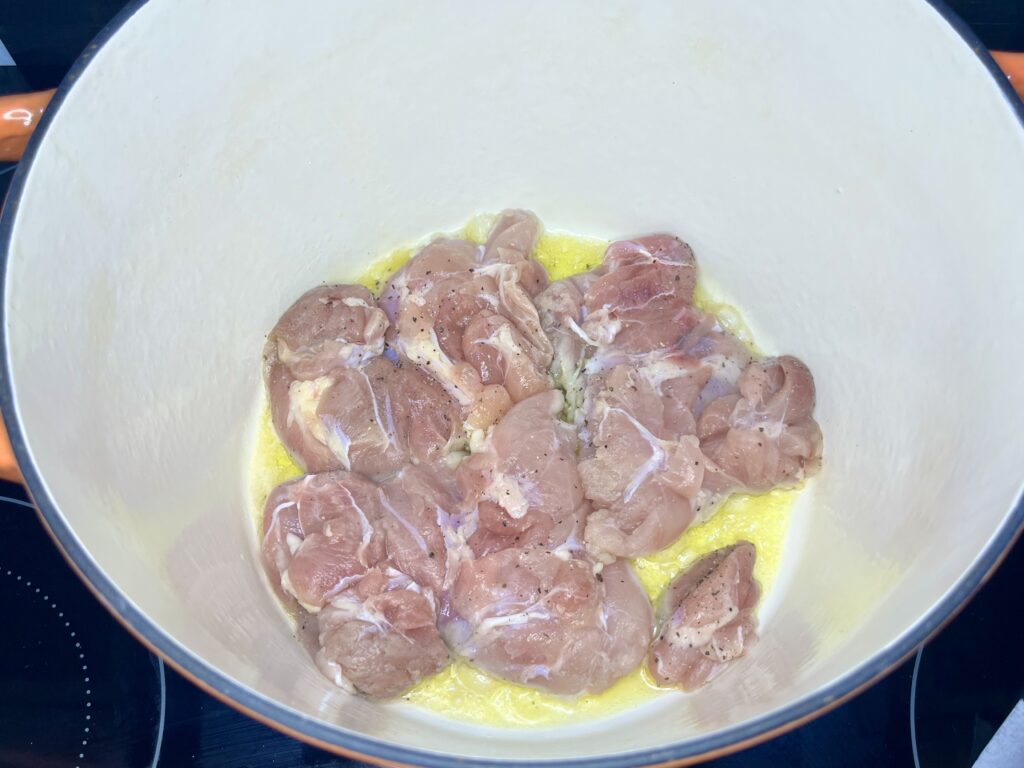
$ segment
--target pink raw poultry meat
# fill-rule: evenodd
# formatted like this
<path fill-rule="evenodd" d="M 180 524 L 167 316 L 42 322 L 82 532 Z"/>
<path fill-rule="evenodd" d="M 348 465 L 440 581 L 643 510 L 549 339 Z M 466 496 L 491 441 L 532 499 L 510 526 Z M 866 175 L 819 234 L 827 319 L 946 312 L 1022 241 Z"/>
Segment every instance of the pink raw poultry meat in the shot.
<path fill-rule="evenodd" d="M 673 581 L 664 594 L 659 615 L 661 625 L 648 657 L 648 670 L 660 684 L 694 690 L 724 671 L 728 662 L 742 655 L 756 639 L 753 611 L 760 594 L 752 575 L 756 555 L 754 546 L 746 541 L 707 554 Z"/>
<path fill-rule="evenodd" d="M 388 322 L 385 313 L 378 308 L 371 294 L 365 287 L 357 285 L 325 285 L 311 290 L 298 299 L 282 316 L 268 337 L 265 354 L 268 365 L 279 363 L 285 366 L 294 379 L 309 380 L 326 374 L 336 367 L 359 365 L 382 353 Z"/>
<path fill-rule="evenodd" d="M 588 400 L 585 411 L 587 441 L 579 468 L 586 496 L 595 507 L 588 519 L 585 536 L 588 550 L 601 560 L 650 554 L 670 544 L 694 520 L 693 500 L 700 490 L 704 472 L 704 459 L 694 432 L 694 421 L 689 408 L 707 379 L 699 365 L 681 356 L 662 358 L 642 366 L 619 365 L 599 379 L 599 392 Z"/>
<path fill-rule="evenodd" d="M 384 336 L 389 323 L 366 288 L 356 285 L 327 285 L 308 291 L 284 313 L 269 335 L 264 352 L 264 373 L 275 429 L 294 458 L 308 472 L 319 472 L 350 467 L 332 449 L 322 428 L 316 421 L 315 414 L 320 398 L 341 378 L 350 377 L 364 365 L 378 357 L 384 349 Z"/>
<path fill-rule="evenodd" d="M 618 560 L 596 575 L 592 563 L 584 559 L 564 559 L 553 553 L 535 550 L 508 549 L 462 564 L 452 592 L 448 615 L 442 618 L 443 633 L 452 648 L 482 668 L 504 679 L 563 695 L 598 692 L 641 663 L 652 634 L 651 605 L 627 563 Z"/>
<path fill-rule="evenodd" d="M 380 308 L 384 310 L 392 324 L 392 330 L 404 305 L 408 303 L 410 297 L 422 297 L 437 285 L 450 278 L 460 276 L 478 265 L 481 255 L 480 247 L 468 241 L 449 238 L 439 238 L 426 245 L 409 261 L 394 274 L 383 291 L 379 303 Z"/>
<path fill-rule="evenodd" d="M 462 430 L 457 406 L 438 384 L 408 363 L 394 364 L 384 358 L 378 358 L 359 371 L 347 370 L 323 396 L 317 408 L 317 415 L 331 446 L 340 446 L 333 451 L 353 470 L 376 477 L 392 473 L 409 461 L 419 464 L 442 463 Z"/>
<path fill-rule="evenodd" d="M 745 541 L 706 556 L 672 583 L 663 598 L 660 629 L 654 642 L 650 603 L 624 558 L 658 552 L 734 490 L 760 490 L 801 481 L 820 465 L 821 433 L 813 418 L 814 382 L 805 366 L 793 357 L 758 359 L 713 316 L 693 306 L 696 266 L 691 249 L 675 236 L 659 234 L 611 243 L 597 269 L 552 283 L 532 256 L 541 228 L 532 213 L 511 209 L 498 216 L 483 246 L 457 239 L 434 239 L 390 279 L 379 304 L 359 286 L 324 286 L 306 294 L 287 311 L 267 340 L 265 375 L 275 426 L 291 453 L 314 475 L 279 486 L 267 501 L 263 555 L 274 586 L 317 618 L 319 668 L 339 685 L 378 698 L 395 697 L 448 662 L 448 648 L 504 679 L 564 695 L 601 691 L 644 660 L 659 683 L 692 689 L 713 678 L 755 638 L 752 611 L 758 599 L 753 546 Z"/>
<path fill-rule="evenodd" d="M 613 346 L 621 352 L 640 353 L 673 346 L 685 332 L 680 324 L 691 304 L 696 277 L 695 263 L 691 249 L 679 239 L 668 235 L 651 235 L 629 241 L 621 241 L 611 244 L 605 254 L 603 264 L 594 271 L 598 276 L 587 289 L 584 295 L 583 333 L 599 348 Z"/>
<path fill-rule="evenodd" d="M 813 378 L 805 365 L 794 357 L 787 356 L 756 361 L 748 365 L 738 380 L 738 392 L 713 400 L 703 410 L 696 426 L 702 449 L 709 460 L 707 486 L 716 491 L 739 489 L 764 491 L 780 485 L 793 484 L 816 472 L 820 464 L 822 444 L 821 432 L 813 417 L 815 394 Z"/>
<path fill-rule="evenodd" d="M 691 306 L 696 275 L 692 251 L 680 240 L 664 234 L 609 245 L 603 264 L 587 276 L 553 284 L 539 298 L 544 322 L 564 359 L 557 362 L 564 378 L 572 365 L 586 375 L 577 422 L 582 422 L 583 458 L 580 467 L 586 496 L 595 507 L 587 522 L 587 548 L 601 560 L 650 554 L 668 545 L 692 523 L 698 512 L 710 513 L 721 497 L 720 488 L 702 489 L 707 464 L 696 435 L 696 417 L 710 401 L 736 393 L 740 373 L 752 359 L 743 345 L 723 331 L 716 318 Z"/>
<path fill-rule="evenodd" d="M 553 282 L 534 298 L 542 326 L 552 345 L 552 358 L 550 373 L 555 385 L 563 389 L 566 398 L 567 414 L 572 420 L 582 402 L 584 385 L 582 376 L 585 358 L 588 351 L 586 336 L 580 326 L 583 316 L 584 292 L 596 277 L 592 272 Z"/>
<path fill-rule="evenodd" d="M 445 586 L 447 566 L 447 551 L 441 524 L 457 510 L 458 502 L 455 494 L 454 481 L 448 472 L 437 469 L 428 470 L 407 464 L 397 475 L 383 484 L 380 493 L 383 516 L 382 525 L 387 535 L 387 547 L 388 559 L 396 568 L 439 595 Z"/>
<path fill-rule="evenodd" d="M 266 501 L 264 515 L 263 557 L 270 581 L 286 595 L 295 599 L 310 612 L 316 612 L 334 595 L 345 589 L 382 561 L 385 555 L 385 541 L 377 486 L 361 476 L 342 471 L 304 477 L 284 483 L 273 490 Z"/>
<path fill-rule="evenodd" d="M 320 649 L 315 656 L 320 669 L 337 684 L 377 697 L 391 697 L 444 666 L 449 657 L 437 630 L 435 582 L 444 576 L 431 567 L 432 558 L 412 552 L 407 530 L 396 531 L 386 515 L 404 514 L 403 522 L 417 532 L 412 538 L 429 542 L 429 547 L 442 546 L 435 521 L 433 531 L 423 516 L 424 499 L 410 495 L 429 492 L 421 470 L 411 466 L 392 480 L 386 494 L 370 481 L 350 472 L 335 472 L 309 476 L 278 486 L 267 500 L 264 522 L 263 554 L 269 576 L 286 596 L 295 599 L 305 610 L 318 616 Z M 399 569 L 404 566 L 423 577 L 419 582 Z"/>
<path fill-rule="evenodd" d="M 387 309 L 394 325 L 389 340 L 398 354 L 421 367 L 441 383 L 459 404 L 469 427 L 482 430 L 499 420 L 515 400 L 536 392 L 552 356 L 550 342 L 544 334 L 531 296 L 545 284 L 543 269 L 527 257 L 535 242 L 539 226 L 532 214 L 512 210 L 499 216 L 487 245 L 482 248 L 461 240 L 437 240 L 428 245 L 392 278 L 381 304 Z"/>
<path fill-rule="evenodd" d="M 459 447 L 462 433 L 462 425 L 457 405 L 433 379 L 406 361 L 399 361 L 396 371 L 388 375 L 384 412 L 388 420 L 388 429 L 405 448 L 405 453 L 409 460 L 418 465 L 444 466 L 452 450 Z"/>
<path fill-rule="evenodd" d="M 499 423 L 483 446 L 459 465 L 456 476 L 465 505 L 475 512 L 471 531 L 466 533 L 473 551 L 489 551 L 501 546 L 501 538 L 507 542 L 504 546 L 573 546 L 574 533 L 579 528 L 583 497 L 576 461 L 576 434 L 573 428 L 558 418 L 563 402 L 561 392 L 550 390 L 529 398 L 514 406 Z"/>
<path fill-rule="evenodd" d="M 317 473 L 344 468 L 344 465 L 327 444 L 326 437 L 316 418 L 316 409 L 324 393 L 334 385 L 337 377 L 324 375 L 311 380 L 296 380 L 284 364 L 277 363 L 267 367 L 265 380 L 273 425 L 282 443 L 299 466 L 307 473 Z M 338 367 L 335 371 L 346 370 Z"/>
<path fill-rule="evenodd" d="M 462 432 L 458 409 L 446 392 L 431 378 L 407 363 L 396 364 L 380 356 L 362 367 L 340 367 L 315 380 L 291 382 L 285 392 L 271 383 L 271 406 L 275 415 L 284 410 L 284 443 L 309 472 L 320 472 L 343 468 L 376 477 L 387 476 L 408 462 L 431 464 L 442 462 Z"/>
<path fill-rule="evenodd" d="M 318 615 L 320 649 L 316 654 L 317 665 L 325 675 L 341 687 L 362 692 L 374 698 L 389 698 L 398 696 L 421 679 L 442 669 L 449 662 L 448 652 L 438 632 L 436 605 L 432 593 L 404 574 L 392 568 L 378 568 L 367 573 L 357 584 L 334 597 Z"/>
<path fill-rule="evenodd" d="M 526 340 L 510 320 L 503 316 L 492 312 L 482 311 L 475 315 L 466 328 L 462 337 L 462 354 L 464 359 L 476 369 L 484 385 L 500 385 L 504 387 L 512 402 L 518 402 L 530 396 L 547 390 L 549 386 L 546 370 L 550 357 Z"/>
<path fill-rule="evenodd" d="M 531 297 L 535 296 L 547 285 L 547 275 L 542 265 L 529 258 L 537 242 L 540 232 L 540 225 L 534 213 L 523 210 L 506 210 L 497 217 L 492 227 L 485 245 L 483 258 L 484 264 L 501 263 L 517 265 L 521 268 L 519 282 Z"/>
<path fill-rule="evenodd" d="M 612 243 L 606 251 L 602 264 L 589 272 L 552 283 L 535 299 L 544 330 L 552 341 L 553 357 L 551 372 L 556 384 L 565 389 L 570 417 L 575 417 L 583 399 L 584 385 L 581 374 L 591 377 L 621 364 L 638 362 L 651 354 L 680 349 L 690 334 L 702 324 L 703 315 L 691 306 L 696 272 L 692 252 L 685 243 L 670 235 L 652 235 L 645 237 Z"/>

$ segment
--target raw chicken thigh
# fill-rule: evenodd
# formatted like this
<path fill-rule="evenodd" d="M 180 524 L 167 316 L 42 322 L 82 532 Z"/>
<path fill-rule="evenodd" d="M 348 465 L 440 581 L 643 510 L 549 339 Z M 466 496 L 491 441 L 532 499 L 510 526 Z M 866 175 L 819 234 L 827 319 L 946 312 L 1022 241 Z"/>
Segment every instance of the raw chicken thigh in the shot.
<path fill-rule="evenodd" d="M 444 547 L 421 514 L 426 503 L 409 497 L 424 490 L 430 479 L 416 476 L 421 471 L 412 466 L 392 479 L 389 487 L 383 490 L 359 475 L 341 471 L 309 476 L 280 485 L 267 499 L 263 551 L 267 573 L 285 595 L 295 599 L 305 611 L 316 614 L 319 630 L 318 667 L 339 685 L 378 697 L 394 696 L 445 665 L 449 657 L 437 631 L 437 607 L 434 588 L 444 578 L 432 569 L 428 552 L 409 552 L 409 537 L 429 547 Z M 405 515 L 401 522 L 411 530 L 407 537 L 396 533 L 389 517 L 400 513 Z M 401 570 L 403 566 L 423 578 L 419 582 Z"/>
<path fill-rule="evenodd" d="M 389 323 L 385 313 L 378 308 L 371 294 L 365 287 L 357 285 L 324 285 L 307 292 L 285 312 L 268 337 L 265 359 L 268 364 L 283 364 L 295 380 L 313 380 L 340 366 L 358 366 L 383 352 L 384 335 Z"/>
<path fill-rule="evenodd" d="M 531 212 L 523 210 L 506 210 L 499 215 L 491 229 L 484 250 L 483 262 L 516 265 L 519 270 L 519 282 L 531 297 L 536 296 L 547 284 L 547 273 L 539 263 L 531 259 L 531 255 L 540 233 L 540 225 L 535 215 Z"/>
<path fill-rule="evenodd" d="M 759 589 L 752 576 L 756 551 L 751 543 L 740 542 L 706 555 L 673 581 L 664 594 L 659 615 L 660 627 L 648 658 L 648 669 L 658 683 L 690 690 L 696 689 L 722 672 L 728 662 L 742 655 L 756 639 L 753 611 L 759 596 Z"/>
<path fill-rule="evenodd" d="M 603 264 L 594 271 L 598 275 L 584 293 L 582 331 L 592 344 L 600 349 L 613 346 L 620 352 L 635 353 L 670 347 L 676 343 L 685 331 L 685 325 L 679 323 L 691 309 L 697 269 L 690 247 L 674 236 L 660 234 L 611 244 L 605 254 Z"/>
<path fill-rule="evenodd" d="M 511 321 L 502 315 L 484 310 L 478 313 L 468 324 L 462 337 L 462 351 L 464 359 L 476 369 L 483 385 L 503 385 L 512 402 L 518 402 L 533 395 L 547 390 L 549 386 L 545 370 L 550 356 L 527 341 Z"/>
<path fill-rule="evenodd" d="M 269 335 L 264 352 L 264 374 L 275 428 L 290 453 L 307 472 L 319 472 L 350 467 L 336 457 L 328 443 L 329 436 L 315 416 L 320 399 L 336 382 L 340 373 L 350 369 L 357 369 L 382 353 L 388 320 L 365 287 L 354 285 L 326 285 L 307 292 L 286 311 Z"/>
<path fill-rule="evenodd" d="M 495 428 L 489 439 L 459 466 L 456 475 L 464 503 L 471 510 L 466 534 L 471 548 L 479 554 L 507 547 L 543 547 L 570 551 L 581 548 L 578 538 L 582 517 L 583 494 L 576 463 L 576 433 L 572 427 L 558 418 L 563 402 L 561 392 L 549 390 L 519 403 L 508 412 Z"/>
<path fill-rule="evenodd" d="M 446 393 L 427 376 L 412 366 L 395 365 L 381 356 L 389 322 L 366 288 L 354 285 L 330 285 L 311 290 L 286 311 L 269 336 L 265 352 L 265 373 L 274 424 L 286 447 L 307 472 L 315 473 L 338 469 L 352 470 L 375 476 L 395 471 L 408 461 L 431 463 L 442 459 L 461 430 L 457 409 Z"/>
<path fill-rule="evenodd" d="M 822 441 L 821 432 L 812 415 L 815 398 L 814 382 L 810 372 L 802 362 L 792 356 L 760 360 L 750 363 L 739 378 L 736 393 L 723 396 L 709 403 L 700 416 L 697 427 L 702 449 L 710 461 L 708 484 L 714 490 L 742 489 L 764 491 L 780 485 L 791 485 L 816 472 L 820 464 Z"/>
<path fill-rule="evenodd" d="M 658 683 L 694 690 L 715 676 L 755 640 L 754 545 L 743 541 L 704 557 L 673 581 L 663 596 L 657 634 L 650 602 L 625 559 L 651 554 L 669 545 L 734 490 L 761 491 L 802 481 L 821 465 L 822 435 L 813 417 L 815 388 L 808 368 L 794 357 L 759 358 L 693 302 L 697 268 L 691 248 L 671 235 L 659 234 L 611 243 L 598 268 L 549 284 L 545 270 L 532 256 L 541 225 L 528 211 L 508 210 L 498 216 L 483 246 L 455 238 L 434 239 L 392 276 L 378 303 L 362 286 L 326 285 L 305 294 L 284 314 L 267 339 L 264 374 L 276 431 L 309 475 L 277 487 L 266 500 L 262 552 L 269 579 L 290 606 L 316 617 L 316 665 L 336 685 L 377 698 L 395 697 L 445 666 L 453 653 L 505 680 L 565 696 L 600 692 L 645 661 Z"/>
<path fill-rule="evenodd" d="M 294 457 L 310 472 L 346 469 L 377 477 L 392 473 L 408 462 L 433 464 L 443 462 L 452 448 L 461 438 L 461 423 L 458 410 L 448 394 L 431 378 L 407 363 L 394 363 L 383 357 L 374 357 L 361 366 L 338 366 L 313 380 L 294 380 L 284 374 L 283 367 L 272 367 L 268 375 L 272 414 L 280 435 Z"/>
<path fill-rule="evenodd" d="M 543 331 L 532 297 L 547 281 L 542 267 L 528 257 L 540 230 L 535 217 L 523 211 L 507 211 L 498 218 L 485 247 L 450 239 L 436 240 L 425 247 L 391 280 L 381 301 L 394 326 L 388 338 L 398 355 L 417 365 L 434 377 L 457 402 L 469 427 L 483 430 L 497 422 L 513 403 L 547 388 L 546 371 L 552 356 L 551 343 Z"/>
<path fill-rule="evenodd" d="M 553 345 L 552 378 L 566 389 L 567 414 L 579 424 L 582 443 L 580 470 L 585 496 L 594 508 L 586 523 L 585 541 L 592 555 L 602 560 L 651 554 L 667 546 L 696 519 L 708 516 L 727 493 L 737 489 L 764 490 L 814 473 L 820 456 L 820 433 L 809 413 L 813 407 L 813 382 L 805 367 L 793 358 L 757 362 L 741 343 L 724 332 L 716 318 L 693 307 L 696 267 L 690 247 L 670 235 L 656 235 L 610 244 L 602 264 L 590 273 L 550 284 L 537 298 L 539 314 Z M 784 401 L 797 399 L 804 404 L 791 415 Z"/>
<path fill-rule="evenodd" d="M 378 568 L 369 572 L 354 586 L 334 597 L 318 615 L 320 649 L 316 652 L 316 663 L 323 673 L 340 687 L 361 692 L 373 698 L 391 698 L 399 695 L 423 678 L 442 670 L 449 660 L 449 654 L 438 632 L 436 605 L 432 592 L 393 568 Z"/>
<path fill-rule="evenodd" d="M 708 483 L 708 467 L 717 472 L 717 466 L 710 464 L 697 435 L 697 419 L 705 403 L 719 394 L 735 392 L 740 373 L 752 357 L 738 341 L 710 328 L 709 316 L 692 309 L 694 324 L 674 348 L 637 355 L 618 355 L 613 348 L 592 359 L 583 405 L 584 456 L 580 466 L 586 497 L 594 503 L 595 513 L 589 518 L 586 539 L 596 557 L 620 556 L 629 557 L 651 554 L 672 543 L 694 520 L 707 518 L 729 488 Z M 603 371 L 599 368 L 623 360 L 632 360 Z"/>
<path fill-rule="evenodd" d="M 621 561 L 608 565 L 596 576 L 591 562 L 584 559 L 563 559 L 556 554 L 537 550 L 508 549 L 462 564 L 452 592 L 449 614 L 442 619 L 443 633 L 451 648 L 482 668 L 507 680 L 563 695 L 600 692 L 641 662 L 652 634 L 651 605 L 628 565 Z"/>
<path fill-rule="evenodd" d="M 387 552 L 389 560 L 397 568 L 420 584 L 432 589 L 435 595 L 440 595 L 445 585 L 447 573 L 447 552 L 441 523 L 457 509 L 459 503 L 455 492 L 454 481 L 449 472 L 430 471 L 408 464 L 396 475 L 383 484 L 380 491 L 380 499 L 383 512 L 382 526 L 387 535 Z"/>
<path fill-rule="evenodd" d="M 327 436 L 327 443 L 348 468 L 376 477 L 392 473 L 408 462 L 419 464 L 444 464 L 449 453 L 461 441 L 461 424 L 457 408 L 449 396 L 429 377 L 407 363 L 394 364 L 383 358 L 377 358 L 361 369 L 347 369 L 340 374 L 335 384 L 323 395 L 317 408 L 317 417 Z"/>
<path fill-rule="evenodd" d="M 384 559 L 386 551 L 378 487 L 368 480 L 351 472 L 337 471 L 305 477 L 279 485 L 267 498 L 264 514 L 263 558 L 270 580 L 309 612 L 318 612 L 329 599 L 356 581 Z"/>
<path fill-rule="evenodd" d="M 582 321 L 584 296 L 587 287 L 596 277 L 592 272 L 553 282 L 536 297 L 535 302 L 544 332 L 552 342 L 552 360 L 549 371 L 555 385 L 565 392 L 567 416 L 572 420 L 582 403 L 584 382 L 581 376 L 587 349 L 587 339 L 580 325 Z"/>
<path fill-rule="evenodd" d="M 684 360 L 663 360 L 648 366 L 617 366 L 603 380 L 603 386 L 587 410 L 588 456 L 580 464 L 580 473 L 587 498 L 595 505 L 587 523 L 585 537 L 589 551 L 602 559 L 650 554 L 668 545 L 684 531 L 694 517 L 692 502 L 701 489 L 704 472 L 704 458 L 695 434 L 693 417 L 688 407 L 705 380 L 700 371 L 693 373 Z"/>

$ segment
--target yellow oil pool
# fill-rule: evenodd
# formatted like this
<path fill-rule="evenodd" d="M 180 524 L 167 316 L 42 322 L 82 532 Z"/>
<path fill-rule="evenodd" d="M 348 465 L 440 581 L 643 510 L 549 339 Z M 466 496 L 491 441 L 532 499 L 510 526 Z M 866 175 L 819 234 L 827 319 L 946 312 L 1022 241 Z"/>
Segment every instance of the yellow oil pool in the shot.
<path fill-rule="evenodd" d="M 406 701 L 441 716 L 487 726 L 508 727 L 538 727 L 581 722 L 621 712 L 665 694 L 639 668 L 600 694 L 568 699 L 500 680 L 459 659 L 446 669 L 422 681 L 403 697 Z M 755 574 L 764 594 L 770 590 L 779 570 L 788 523 L 800 489 L 787 489 L 759 495 L 735 494 L 727 499 L 711 519 L 686 531 L 675 543 L 654 555 L 633 560 L 639 580 L 653 601 L 676 575 L 704 554 L 742 539 L 752 542 L 757 550 Z M 302 474 L 279 441 L 271 423 L 269 408 L 265 401 L 261 407 L 250 475 L 250 496 L 258 531 L 266 497 L 277 484 Z M 597 238 L 560 233 L 544 233 L 539 240 L 533 256 L 544 265 L 553 281 L 587 270 L 599 263 L 608 242 Z M 718 315 L 725 326 L 751 348 L 757 348 L 740 314 L 734 307 L 717 301 L 700 281 L 694 298 L 699 307 Z M 371 265 L 359 282 L 378 294 L 389 276 L 415 253 L 415 248 L 400 248 Z M 471 220 L 459 235 L 475 242 L 483 242 L 494 216 L 481 215 Z"/>

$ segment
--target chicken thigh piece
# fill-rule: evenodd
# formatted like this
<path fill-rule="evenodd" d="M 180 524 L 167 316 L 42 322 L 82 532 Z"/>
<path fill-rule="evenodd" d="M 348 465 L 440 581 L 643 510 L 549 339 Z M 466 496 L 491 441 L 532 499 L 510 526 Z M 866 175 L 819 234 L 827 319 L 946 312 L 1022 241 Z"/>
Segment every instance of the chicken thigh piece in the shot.
<path fill-rule="evenodd" d="M 369 290 L 360 285 L 323 285 L 306 292 L 283 314 L 268 337 L 264 358 L 269 365 L 280 363 L 286 367 L 293 378 L 299 380 L 311 380 L 327 374 L 337 367 L 358 366 L 383 353 L 385 333 L 389 324 L 385 313 L 378 308 Z"/>
<path fill-rule="evenodd" d="M 359 475 L 342 471 L 307 476 L 281 485 L 270 494 L 265 508 L 263 554 L 267 573 L 283 596 L 317 618 L 319 647 L 315 659 L 322 672 L 339 686 L 381 699 L 398 695 L 420 679 L 441 669 L 448 662 L 448 653 L 437 630 L 437 604 L 434 587 L 444 577 L 434 572 L 428 550 L 420 556 L 416 542 L 443 549 L 436 561 L 444 563 L 443 544 L 420 514 L 427 502 L 410 500 L 409 495 L 427 490 L 420 470 L 412 466 L 395 477 L 385 491 Z M 398 509 L 405 515 L 398 531 L 392 522 Z M 400 569 L 403 564 L 422 577 L 420 582 Z"/>
<path fill-rule="evenodd" d="M 368 570 L 378 565 L 386 555 L 385 538 L 377 486 L 364 477 L 342 471 L 307 476 L 281 484 L 269 494 L 264 510 L 262 551 L 265 568 L 272 583 L 286 598 L 293 598 L 310 613 L 318 612 L 331 598 L 362 578 Z"/>
<path fill-rule="evenodd" d="M 627 563 L 619 560 L 596 574 L 591 560 L 562 558 L 553 553 L 536 550 L 508 549 L 463 563 L 453 589 L 447 615 L 441 619 L 442 632 L 452 649 L 478 666 L 506 680 L 563 695 L 601 692 L 642 661 L 652 634 L 651 605 Z"/>
<path fill-rule="evenodd" d="M 612 347 L 621 352 L 642 353 L 673 347 L 686 333 L 685 315 L 692 306 L 694 288 L 696 281 L 696 266 L 692 251 L 684 242 L 670 235 L 656 234 L 631 240 L 612 243 L 607 250 L 602 264 L 593 271 L 597 277 L 587 287 L 584 296 L 581 330 L 590 343 L 599 350 Z"/>
<path fill-rule="evenodd" d="M 748 542 L 740 542 L 711 553 L 700 559 L 673 581 L 664 594 L 659 612 L 659 629 L 648 656 L 648 670 L 659 684 L 694 690 L 724 671 L 728 662 L 742 655 L 756 639 L 753 611 L 759 598 L 759 588 L 753 577 L 755 547 Z"/>
<path fill-rule="evenodd" d="M 466 532 L 470 546 L 478 553 L 508 547 L 534 546 L 554 549 L 560 547 L 570 551 L 579 545 L 578 538 L 582 517 L 586 513 L 576 459 L 577 439 L 574 428 L 558 418 L 563 402 L 561 392 L 549 390 L 518 403 L 503 417 L 485 443 L 458 466 L 456 477 L 472 529 Z"/>
<path fill-rule="evenodd" d="M 439 239 L 427 245 L 393 277 L 381 301 L 393 323 L 388 339 L 397 354 L 417 365 L 437 380 L 460 406 L 464 420 L 473 429 L 485 429 L 493 424 L 516 402 L 546 388 L 546 371 L 552 356 L 552 347 L 543 329 L 531 297 L 547 283 L 543 267 L 528 257 L 540 227 L 533 215 L 521 211 L 508 211 L 498 217 L 485 247 L 461 240 Z"/>
<path fill-rule="evenodd" d="M 589 553 L 601 560 L 650 554 L 672 543 L 695 518 L 694 500 L 700 491 L 704 473 L 704 457 L 693 433 L 695 426 L 690 408 L 709 377 L 701 363 L 682 356 L 666 356 L 642 365 L 619 365 L 599 378 L 593 376 L 590 383 L 597 392 L 586 397 L 583 457 L 579 466 L 585 496 L 594 506 L 586 526 L 585 539 Z"/>
<path fill-rule="evenodd" d="M 276 421 L 284 421 L 283 439 L 292 454 L 309 473 L 345 469 L 380 478 L 392 474 L 409 462 L 428 465 L 443 464 L 451 451 L 460 445 L 462 430 L 459 410 L 448 394 L 431 378 L 407 362 L 394 363 L 383 357 L 376 357 L 361 367 L 336 368 L 327 376 L 310 381 L 292 381 L 284 392 L 270 380 L 271 405 Z"/>
<path fill-rule="evenodd" d="M 312 473 L 351 468 L 336 452 L 345 449 L 344 443 L 331 445 L 329 434 L 316 418 L 316 411 L 323 396 L 339 381 L 344 388 L 356 387 L 365 391 L 370 384 L 360 380 L 360 370 L 382 354 L 389 321 L 366 288 L 358 285 L 325 285 L 311 290 L 298 299 L 282 316 L 269 335 L 264 350 L 264 375 L 274 427 L 286 448 L 303 469 Z"/>
<path fill-rule="evenodd" d="M 710 401 L 701 413 L 697 423 L 697 432 L 702 450 L 708 459 L 706 486 L 713 491 L 745 490 L 760 492 L 776 487 L 795 484 L 817 472 L 821 463 L 822 434 L 813 416 L 815 393 L 813 377 L 807 367 L 793 356 L 755 360 L 745 368 L 737 383 L 737 392 Z"/>
<path fill-rule="evenodd" d="M 448 554 L 442 526 L 459 506 L 453 477 L 449 471 L 434 468 L 430 470 L 412 465 L 407 465 L 380 487 L 380 501 L 383 512 L 382 526 L 387 535 L 387 555 L 390 564 L 439 596 L 446 587 Z"/>
<path fill-rule="evenodd" d="M 422 679 L 443 669 L 449 661 L 449 655 L 437 628 L 436 602 L 431 591 L 394 568 L 377 568 L 367 573 L 357 584 L 333 597 L 318 615 L 319 647 L 314 659 L 324 675 L 346 690 L 360 692 L 372 698 L 383 699 L 396 697 Z"/>

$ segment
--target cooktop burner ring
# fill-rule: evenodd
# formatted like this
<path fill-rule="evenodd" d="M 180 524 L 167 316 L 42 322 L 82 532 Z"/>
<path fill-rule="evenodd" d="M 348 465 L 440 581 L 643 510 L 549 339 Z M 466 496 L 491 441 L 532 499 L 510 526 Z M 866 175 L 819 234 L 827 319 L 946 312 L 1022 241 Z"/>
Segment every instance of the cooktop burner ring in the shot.
<path fill-rule="evenodd" d="M 37 520 L 32 504 L 0 493 L 0 603 L 7 608 L 5 629 L 0 635 L 0 764 L 14 767 L 50 764 L 79 768 L 112 765 L 156 766 L 162 748 L 166 714 L 166 677 L 163 663 L 123 631 L 71 572 Z"/>

